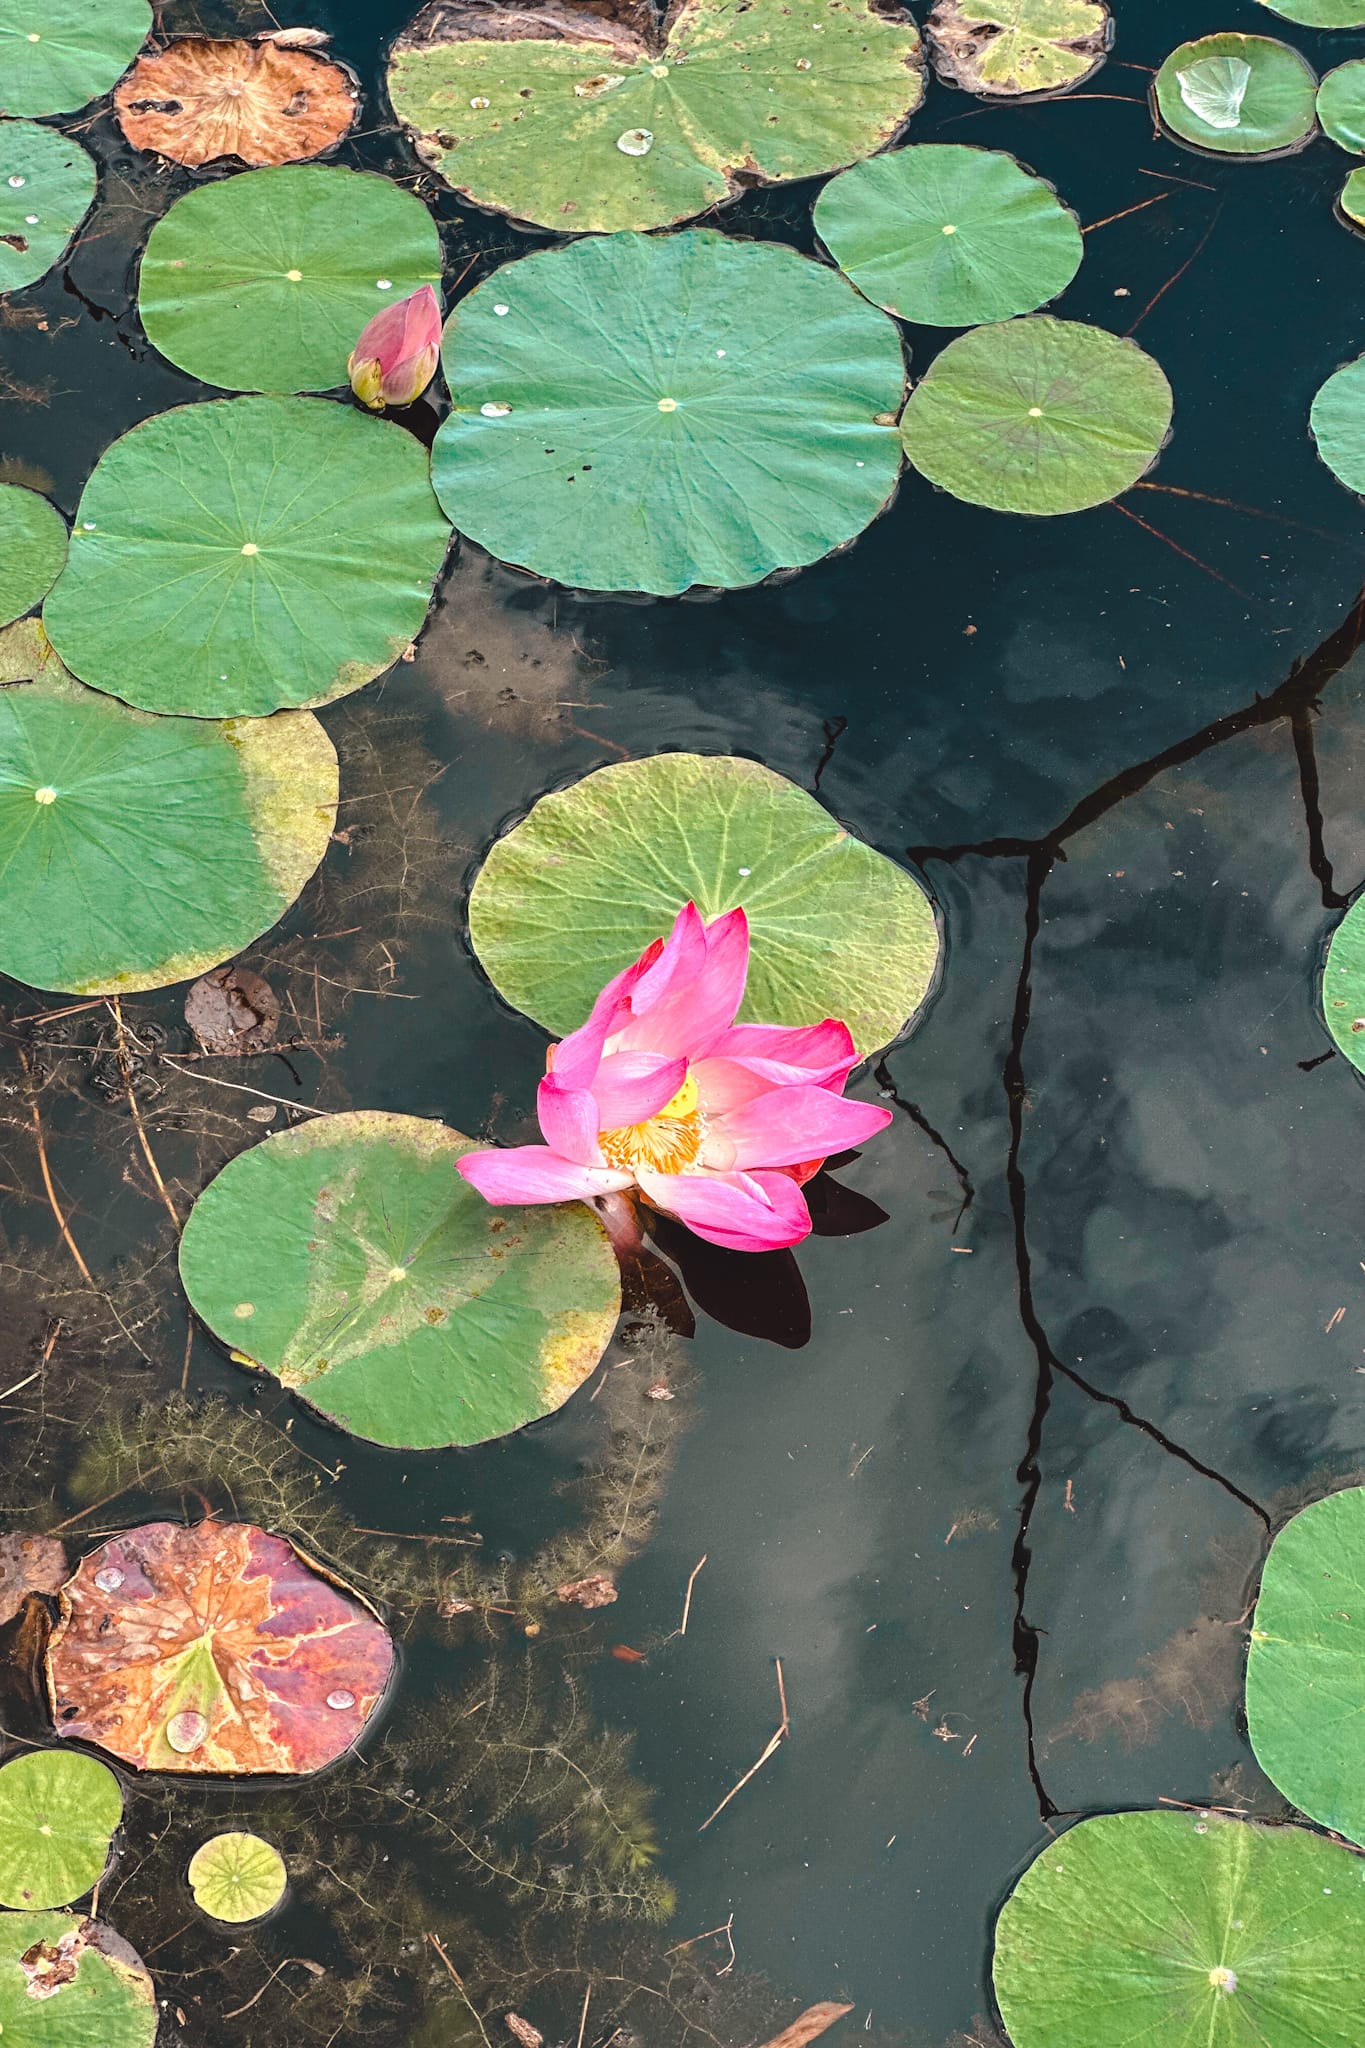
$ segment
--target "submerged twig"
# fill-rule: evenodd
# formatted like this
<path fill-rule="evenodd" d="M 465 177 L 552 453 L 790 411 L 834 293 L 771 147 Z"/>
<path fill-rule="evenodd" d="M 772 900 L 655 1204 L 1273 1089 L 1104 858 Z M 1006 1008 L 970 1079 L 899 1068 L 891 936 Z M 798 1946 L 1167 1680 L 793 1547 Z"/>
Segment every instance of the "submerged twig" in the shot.
<path fill-rule="evenodd" d="M 89 1286 L 95 1287 L 94 1279 L 79 1250 L 57 1198 L 49 1165 L 38 1103 L 34 1101 L 31 1105 L 31 1119 L 42 1178 L 49 1203 L 63 1239 L 81 1275 Z"/>
<path fill-rule="evenodd" d="M 780 1724 L 757 1760 L 701 1825 L 697 1832 L 704 1832 L 727 1806 L 767 1762 L 790 1732 L 790 1724 L 781 1659 L 777 1658 L 775 1662 L 781 1712 Z"/>
<path fill-rule="evenodd" d="M 114 996 L 109 1005 L 116 1027 L 116 1058 L 138 1139 L 155 1187 L 177 1231 L 182 1227 L 182 1221 L 166 1186 L 155 1158 L 137 1101 L 125 1049 L 125 1032 L 120 999 Z"/>

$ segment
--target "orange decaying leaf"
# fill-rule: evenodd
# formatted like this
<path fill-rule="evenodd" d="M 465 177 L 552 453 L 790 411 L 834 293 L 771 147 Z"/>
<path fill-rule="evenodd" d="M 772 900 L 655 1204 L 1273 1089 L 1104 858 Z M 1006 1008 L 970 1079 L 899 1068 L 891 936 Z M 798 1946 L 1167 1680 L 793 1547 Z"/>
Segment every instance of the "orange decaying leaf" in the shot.
<path fill-rule="evenodd" d="M 136 148 L 156 151 L 180 163 L 195 167 L 223 157 L 235 157 L 253 168 L 309 159 L 335 145 L 353 125 L 358 101 L 358 86 L 347 68 L 304 50 L 267 42 L 190 37 L 173 41 L 165 50 L 144 55 L 114 93 L 122 133 Z"/>
<path fill-rule="evenodd" d="M 389 1633 L 358 1598 L 330 1582 L 286 1541 L 247 1524 L 203 1521 L 192 1527 L 159 1521 L 122 1533 L 85 1557 L 61 1594 L 62 1616 L 47 1653 L 49 1694 L 58 1733 L 98 1744 L 135 1767 L 194 1772 L 307 1773 L 329 1764 L 355 1740 L 386 1687 L 394 1657 Z"/>
<path fill-rule="evenodd" d="M 828 2030 L 836 2021 L 852 2010 L 852 2005 L 845 2003 L 822 2002 L 810 2007 L 790 2025 L 766 2044 L 764 2048 L 805 2048 Z"/>

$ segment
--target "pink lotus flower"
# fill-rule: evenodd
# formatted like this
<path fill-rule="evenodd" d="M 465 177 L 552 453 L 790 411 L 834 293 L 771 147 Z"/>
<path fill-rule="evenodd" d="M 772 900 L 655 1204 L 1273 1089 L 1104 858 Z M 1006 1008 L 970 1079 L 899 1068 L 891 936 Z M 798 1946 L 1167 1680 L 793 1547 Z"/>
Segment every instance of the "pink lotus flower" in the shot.
<path fill-rule="evenodd" d="M 432 286 L 424 285 L 408 298 L 386 306 L 366 324 L 347 363 L 352 392 L 370 410 L 410 404 L 424 391 L 436 372 L 441 338 L 441 310 Z"/>
<path fill-rule="evenodd" d="M 459 1162 L 459 1172 L 492 1203 L 516 1205 L 607 1197 L 630 1188 L 710 1242 L 746 1252 L 774 1249 L 800 1242 L 812 1227 L 800 1184 L 828 1155 L 868 1139 L 892 1120 L 889 1110 L 843 1099 L 842 1089 L 858 1057 L 846 1025 L 833 1019 L 802 1028 L 733 1023 L 745 990 L 750 936 L 742 908 L 705 924 L 690 902 L 678 916 L 667 940 L 660 938 L 602 991 L 586 1024 L 550 1050 L 536 1108 L 546 1144 L 468 1153 Z"/>

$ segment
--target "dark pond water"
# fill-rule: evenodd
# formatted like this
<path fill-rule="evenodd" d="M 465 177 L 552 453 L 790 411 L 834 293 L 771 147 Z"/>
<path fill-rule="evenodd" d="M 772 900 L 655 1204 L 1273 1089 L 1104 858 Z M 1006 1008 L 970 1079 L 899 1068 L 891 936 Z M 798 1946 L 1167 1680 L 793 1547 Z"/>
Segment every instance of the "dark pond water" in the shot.
<path fill-rule="evenodd" d="M 989 1925 L 1056 1814 L 1222 1796 L 1270 1809 L 1239 1723 L 1241 1615 L 1268 1521 L 1363 1462 L 1365 1301 L 1356 1183 L 1365 1100 L 1314 1014 L 1314 970 L 1326 932 L 1365 872 L 1365 663 L 1351 658 L 1365 558 L 1361 507 L 1319 465 L 1305 427 L 1313 391 L 1360 343 L 1365 247 L 1332 217 L 1347 160 L 1324 141 L 1278 163 L 1217 163 L 1153 135 L 1147 74 L 1177 42 L 1215 27 L 1287 34 L 1319 68 L 1365 52 L 1365 34 L 1312 35 L 1247 4 L 1119 0 L 1116 51 L 1087 89 L 1044 105 L 987 108 L 935 85 L 912 133 L 1011 149 L 1095 224 L 1062 313 L 1139 335 L 1176 388 L 1176 434 L 1152 478 L 1115 507 L 1033 524 L 958 505 L 909 474 L 892 509 L 847 553 L 787 582 L 705 603 L 603 603 L 545 589 L 466 548 L 450 565 L 415 662 L 322 717 L 340 746 L 348 831 L 291 917 L 248 956 L 285 997 L 288 1056 L 138 1071 L 139 1107 L 174 1208 L 261 1129 L 243 1085 L 286 1104 L 404 1110 L 515 1140 L 528 1129 L 544 1039 L 496 1000 L 461 941 L 466 877 L 494 834 L 544 791 L 604 762 L 668 747 L 751 753 L 805 786 L 886 853 L 916 862 L 947 920 L 947 974 L 923 1025 L 858 1085 L 896 1105 L 895 1125 L 829 1188 L 820 1233 L 794 1257 L 687 1259 L 696 1335 L 675 1339 L 636 1316 L 596 1399 L 483 1451 L 407 1457 L 344 1441 L 255 1385 L 184 1321 L 169 1226 L 102 1039 L 109 1019 L 11 986 L 0 1089 L 7 1349 L 0 1499 L 15 1516 L 99 1529 L 200 1499 L 312 1528 L 320 1505 L 362 1528 L 443 1539 L 345 1546 L 346 1566 L 397 1604 L 470 1558 L 517 1574 L 557 1532 L 581 1554 L 624 1524 L 619 1604 L 527 1637 L 519 1617 L 408 1619 L 403 1684 L 368 1754 L 300 1792 L 131 1791 L 127 1845 L 105 1905 L 159 1975 L 170 2043 L 477 2042 L 433 1945 L 556 2040 L 595 2042 L 758 2042 L 817 1997 L 854 2002 L 843 2037 L 940 2048 L 986 2014 Z M 200 393 L 146 347 L 133 309 L 132 264 L 149 225 L 188 181 L 134 159 L 100 118 L 101 208 L 68 266 L 5 307 L 3 455 L 41 472 L 68 513 L 101 450 L 133 421 Z M 664 1925 L 583 1919 L 477 1881 L 544 1830 L 549 1890 L 608 1853 L 554 1837 L 547 1777 L 597 1767 L 602 1730 L 631 1736 L 677 1908 Z M 186 1844 L 227 1809 L 287 1840 L 301 1878 L 285 1914 L 235 1943 L 205 1932 L 179 1888 Z M 367 85 L 366 131 L 348 157 L 414 181 L 415 165 L 386 124 L 380 57 L 407 0 L 301 0 L 278 17 L 324 25 Z M 432 193 L 465 288 L 534 240 Z M 747 197 L 718 224 L 810 248 L 811 184 Z M 86 1288 L 58 1239 L 36 1165 L 34 1104 L 55 1183 L 96 1287 Z M 777 1722 L 781 1658 L 792 1737 L 709 1829 L 699 1825 L 764 1747 Z M 225 1400 L 204 1434 L 136 1409 L 181 1391 Z M 189 1049 L 176 993 L 128 1002 L 127 1021 Z M 166 27 L 268 25 L 267 14 L 167 5 Z M 724 1938 L 662 1953 L 732 1919 L 736 1970 Z M 32 1720 L 17 1678 L 6 1711 L 21 1734 Z M 687 1578 L 701 1558 L 686 1636 L 676 1636 Z M 918 369 L 946 337 L 910 332 Z"/>

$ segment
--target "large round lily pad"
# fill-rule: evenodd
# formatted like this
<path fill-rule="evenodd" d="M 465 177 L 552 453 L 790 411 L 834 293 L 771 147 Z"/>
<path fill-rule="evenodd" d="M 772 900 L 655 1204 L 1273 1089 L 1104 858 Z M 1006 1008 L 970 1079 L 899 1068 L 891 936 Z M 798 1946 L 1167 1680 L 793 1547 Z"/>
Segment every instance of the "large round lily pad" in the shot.
<path fill-rule="evenodd" d="M 37 281 L 59 261 L 95 198 L 97 167 L 80 143 L 54 129 L 32 121 L 0 120 L 0 292 L 8 293 Z M 4 74 L 0 69 L 0 92 Z"/>
<path fill-rule="evenodd" d="M 114 85 L 154 24 L 149 0 L 0 0 L 0 113 L 40 116 L 75 111 Z"/>
<path fill-rule="evenodd" d="M 18 1912 L 0 1914 L 0 2036 L 6 2048 L 154 2048 L 159 2018 L 153 1980 L 134 1950 L 106 1925 L 68 1912 Z"/>
<path fill-rule="evenodd" d="M 353 125 L 360 94 L 353 75 L 343 66 L 306 49 L 283 46 L 275 42 L 182 37 L 144 55 L 115 92 L 115 108 L 120 127 L 131 145 L 194 167 L 230 157 L 254 167 L 300 161 L 334 147 Z"/>
<path fill-rule="evenodd" d="M 1274 13 L 1297 24 L 1326 29 L 1365 26 L 1365 0 L 1258 0 Z"/>
<path fill-rule="evenodd" d="M 210 1917 L 223 1923 L 240 1924 L 258 1919 L 278 1906 L 288 1884 L 284 1860 L 273 1844 L 256 1835 L 244 1832 L 222 1832 L 202 1844 L 193 1854 L 186 1874 L 197 1905 Z"/>
<path fill-rule="evenodd" d="M 38 493 L 17 485 L 0 484 L 0 628 L 31 610 L 49 592 L 65 561 L 68 541 L 66 524 L 53 504 Z"/>
<path fill-rule="evenodd" d="M 1323 973 L 1321 997 L 1325 1021 L 1337 1047 L 1357 1070 L 1365 1074 L 1365 897 L 1358 896 L 1332 934 Z M 1365 432 L 1361 432 L 1359 481 L 1355 487 L 1365 492 Z M 1362 415 L 1365 419 L 1365 360 L 1358 365 Z"/>
<path fill-rule="evenodd" d="M 1032 97 L 1070 90 L 1090 76 L 1104 60 L 1112 34 L 1109 9 L 1097 0 L 939 0 L 927 22 L 929 45 L 936 71 L 959 87 L 988 97 Z"/>
<path fill-rule="evenodd" d="M 1300 53 L 1275 39 L 1229 32 L 1215 34 L 1178 46 L 1163 63 L 1152 86 L 1157 111 L 1167 128 L 1182 140 L 1209 152 L 1261 156 L 1282 154 L 1303 146 L 1315 132 L 1317 78 Z"/>
<path fill-rule="evenodd" d="M 0 1905 L 10 1908 L 35 1909 L 64 1906 L 87 1893 L 100 1878 L 108 1861 L 112 1837 L 122 1818 L 123 1796 L 115 1775 L 95 1759 L 78 1753 L 42 1748 L 16 1757 L 0 1769 Z"/>
<path fill-rule="evenodd" d="M 1083 1821 L 1052 1841 L 1023 1875 L 997 1922 L 994 1964 L 995 1993 L 1014 2048 L 1250 2048 L 1358 2048 L 1365 1997 L 1365 1889 L 1360 1862 L 1351 1852 L 1305 1830 L 1264 1828 L 1207 1814 L 1152 1811 L 1113 1814 Z"/>
<path fill-rule="evenodd" d="M 44 626 L 66 665 L 86 682 L 147 710 L 205 717 L 257 716 L 284 706 L 312 707 L 357 689 L 393 664 L 420 630 L 448 542 L 448 527 L 432 494 L 426 450 L 402 428 L 330 401 L 292 397 L 251 397 L 179 407 L 135 426 L 105 452 L 84 488 L 67 565 L 44 608 Z"/>
<path fill-rule="evenodd" d="M 358 1111 L 321 1119 L 267 1140 L 233 1160 L 198 1198 L 179 1248 L 181 1277 L 193 1308 L 243 1362 L 270 1372 L 351 1433 L 386 1446 L 420 1448 L 476 1443 L 508 1433 L 560 1407 L 595 1367 L 614 1330 L 621 1300 L 616 1259 L 597 1217 L 582 1205 L 526 1210 L 491 1209 L 455 1170 L 474 1142 L 436 1122 Z"/>
<path fill-rule="evenodd" d="M 686 219 L 731 196 L 744 178 L 792 179 L 839 167 L 884 145 L 919 104 L 923 89 L 919 35 L 907 15 L 880 11 L 867 0 L 751 0 L 740 9 L 727 0 L 680 0 L 662 36 L 645 40 L 625 26 L 564 5 L 498 10 L 434 0 L 397 44 L 388 79 L 395 112 L 418 135 L 418 147 L 450 183 L 480 204 L 562 231 L 614 231 L 654 227 Z"/>
<path fill-rule="evenodd" d="M 1132 485 L 1151 467 L 1169 434 L 1174 399 L 1161 367 L 1135 343 L 1096 327 L 1040 316 L 975 329 L 951 342 L 936 358 L 906 405 L 900 429 L 909 460 L 931 481 L 965 501 L 1004 511 L 1053 516 L 1105 503 Z"/>
<path fill-rule="evenodd" d="M 339 772 L 335 750 L 316 718 L 302 712 L 227 723 L 156 719 L 82 687 L 55 667 L 32 659 L 24 665 L 39 678 L 0 687 L 0 970 L 32 986 L 81 994 L 126 992 L 191 979 L 237 951 L 278 920 L 321 860 L 335 822 Z M 37 643 L 37 629 L 12 628 Z"/>
<path fill-rule="evenodd" d="M 1365 155 L 1365 59 L 1356 59 L 1334 68 L 1322 78 L 1317 95 L 1317 116 L 1324 133 L 1341 147 L 1356 155 Z"/>
<path fill-rule="evenodd" d="M 1066 288 L 1080 266 L 1084 247 L 1079 222 L 1051 188 L 1006 153 L 958 145 L 925 144 L 883 154 L 841 173 L 824 188 L 814 210 L 815 226 L 829 253 L 865 296 L 903 319 L 931 326 L 960 326 L 1002 320 L 1038 309 Z"/>
<path fill-rule="evenodd" d="M 1365 495 L 1365 355 L 1336 370 L 1316 392 L 1310 412 L 1310 424 L 1320 457 L 1342 484 L 1358 494 Z"/>
<path fill-rule="evenodd" d="M 420 200 L 387 178 L 334 166 L 285 166 L 242 174 L 190 191 L 153 227 L 141 265 L 138 308 L 149 339 L 172 363 L 205 382 L 236 390 L 303 391 L 330 389 L 347 383 L 347 359 L 363 327 L 379 311 L 429 283 L 440 286 L 441 244 L 435 221 Z"/>
<path fill-rule="evenodd" d="M 1282 1793 L 1312 1819 L 1365 1846 L 1365 1487 L 1337 1491 L 1300 1512 L 1276 1536 L 1265 1565 L 1251 1632 L 1246 1688 L 1249 1734 L 1259 1763 Z"/>
<path fill-rule="evenodd" d="M 279 1537 L 247 1524 L 205 1520 L 193 1526 L 160 1521 L 122 1532 L 86 1556 L 61 1594 L 62 1614 L 47 1651 L 47 1681 L 54 1719 L 60 1735 L 97 1744 L 136 1768 L 191 1773 L 310 1773 L 335 1760 L 358 1738 L 388 1685 L 393 1659 L 392 1639 L 367 1606 Z"/>
<path fill-rule="evenodd" d="M 737 757 L 664 754 L 599 770 L 567 790 L 544 796 L 515 829 L 494 844 L 473 886 L 469 915 L 474 950 L 502 996 L 560 1037 L 583 1023 L 600 988 L 670 927 L 679 909 L 691 899 L 707 920 L 743 904 L 752 937 L 749 974 L 740 1020 L 799 1027 L 833 1016 L 846 1022 L 860 1054 L 869 1054 L 901 1034 L 924 1001 L 937 971 L 939 944 L 933 904 L 910 874 L 848 833 L 814 798 L 760 764 Z"/>
<path fill-rule="evenodd" d="M 898 477 L 899 448 L 893 422 L 903 391 L 903 357 L 897 328 L 833 271 L 784 248 L 691 231 L 661 238 L 622 234 L 536 254 L 503 268 L 458 304 L 447 323 L 442 357 L 454 404 L 433 448 L 433 475 L 440 501 L 458 528 L 497 556 L 574 587 L 677 593 L 693 585 L 743 587 L 779 568 L 806 565 L 858 534 L 889 500 Z"/>

